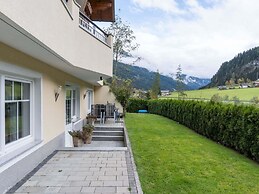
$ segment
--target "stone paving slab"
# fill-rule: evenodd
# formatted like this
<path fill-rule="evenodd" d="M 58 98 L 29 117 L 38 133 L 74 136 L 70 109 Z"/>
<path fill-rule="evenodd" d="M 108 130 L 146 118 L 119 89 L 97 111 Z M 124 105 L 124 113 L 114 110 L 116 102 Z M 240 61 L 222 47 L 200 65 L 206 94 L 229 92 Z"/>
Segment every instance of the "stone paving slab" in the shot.
<path fill-rule="evenodd" d="M 20 185 L 19 188 L 15 187 L 11 189 L 8 193 L 24 194 L 25 193 L 74 193 L 72 194 L 81 193 L 93 193 L 91 194 L 100 193 L 126 193 L 124 194 L 135 193 L 136 188 L 132 188 L 132 183 L 130 183 L 131 177 L 128 172 L 131 174 L 127 159 L 128 155 L 127 151 L 59 151 L 53 156 L 31 176 Z"/>

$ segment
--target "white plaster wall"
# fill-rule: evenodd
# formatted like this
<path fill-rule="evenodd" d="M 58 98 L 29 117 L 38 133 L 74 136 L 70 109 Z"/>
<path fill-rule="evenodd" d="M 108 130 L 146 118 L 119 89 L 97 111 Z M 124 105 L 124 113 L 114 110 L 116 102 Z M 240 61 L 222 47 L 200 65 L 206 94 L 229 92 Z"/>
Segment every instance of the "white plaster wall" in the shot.
<path fill-rule="evenodd" d="M 0 61 L 11 64 L 28 69 L 32 70 L 41 74 L 42 74 L 42 95 L 43 109 L 42 113 L 43 133 L 43 141 L 47 142 L 51 140 L 65 131 L 65 86 L 67 82 L 72 83 L 80 87 L 80 117 L 85 118 L 87 114 L 87 98 L 84 99 L 83 96 L 84 92 L 89 88 L 93 88 L 93 86 L 74 77 L 50 66 L 49 65 L 35 59 L 16 50 L 1 43 L 0 44 Z M 59 85 L 62 85 L 62 90 L 57 101 L 55 102 L 54 94 Z"/>
<path fill-rule="evenodd" d="M 95 38 L 83 30 L 79 26 L 79 7 L 75 4 L 73 0 L 70 0 L 72 8 L 71 11 L 72 19 L 61 0 L 46 0 L 42 1 L 32 0 L 14 0 L 8 1 L 0 0 L 0 12 L 9 18 L 19 26 L 24 29 L 29 33 L 66 60 L 75 66 L 79 67 L 107 75 L 112 76 L 112 49 Z"/>
<path fill-rule="evenodd" d="M 108 100 L 109 103 L 115 103 L 115 105 L 118 109 L 119 107 L 119 112 L 123 113 L 123 107 L 121 105 L 116 99 L 114 95 L 110 90 L 109 86 L 104 86 L 100 87 L 95 87 L 94 94 L 94 103 L 97 104 L 106 104 Z"/>

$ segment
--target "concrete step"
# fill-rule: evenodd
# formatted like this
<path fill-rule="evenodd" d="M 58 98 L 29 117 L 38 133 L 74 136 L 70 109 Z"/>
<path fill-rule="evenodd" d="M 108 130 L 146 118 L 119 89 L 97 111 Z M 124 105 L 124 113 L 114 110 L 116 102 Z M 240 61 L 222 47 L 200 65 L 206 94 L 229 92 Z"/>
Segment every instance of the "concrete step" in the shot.
<path fill-rule="evenodd" d="M 99 127 L 95 127 L 94 131 L 124 131 L 123 128 L 124 127 L 112 127 L 98 126 Z"/>
<path fill-rule="evenodd" d="M 93 135 L 100 136 L 123 136 L 124 134 L 124 132 L 122 131 L 110 131 L 106 130 L 108 131 L 104 130 L 106 131 L 95 131 L 94 130 Z"/>
<path fill-rule="evenodd" d="M 92 138 L 93 141 L 124 141 L 124 136 L 105 136 L 93 135 Z"/>

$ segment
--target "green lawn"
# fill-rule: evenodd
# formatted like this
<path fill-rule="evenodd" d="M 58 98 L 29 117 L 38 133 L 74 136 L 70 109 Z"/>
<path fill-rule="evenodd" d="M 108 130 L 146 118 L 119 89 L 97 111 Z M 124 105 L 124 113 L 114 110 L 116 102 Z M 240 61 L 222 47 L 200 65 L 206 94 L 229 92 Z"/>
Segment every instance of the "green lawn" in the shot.
<path fill-rule="evenodd" d="M 218 93 L 219 95 L 223 97 L 223 96 L 228 95 L 230 99 L 236 96 L 241 100 L 245 100 L 249 101 L 250 100 L 255 96 L 259 97 L 259 88 L 247 88 L 241 89 L 223 90 L 219 90 L 216 88 L 210 88 L 212 89 L 195 90 L 189 91 L 185 91 L 186 95 L 187 93 L 187 98 L 202 98 L 211 99 L 211 98 L 213 95 Z M 178 96 L 177 92 L 173 92 L 169 97 L 178 97 Z"/>
<path fill-rule="evenodd" d="M 127 114 L 126 119 L 126 125 L 129 135 L 141 183 L 144 193 L 148 194 L 197 193 L 205 194 L 210 193 L 231 193 L 236 194 L 259 193 L 259 165 L 239 154 L 231 150 L 209 140 L 197 134 L 191 130 L 168 119 L 160 116 L 149 114 Z"/>

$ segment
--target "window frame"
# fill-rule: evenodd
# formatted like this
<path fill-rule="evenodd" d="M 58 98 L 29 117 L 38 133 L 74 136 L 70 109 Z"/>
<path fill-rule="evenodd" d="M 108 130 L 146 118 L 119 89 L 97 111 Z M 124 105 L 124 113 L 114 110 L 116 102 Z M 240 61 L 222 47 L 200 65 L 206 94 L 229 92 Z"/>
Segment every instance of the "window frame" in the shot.
<path fill-rule="evenodd" d="M 34 116 L 33 118 L 34 112 L 34 94 L 33 90 L 34 86 L 34 80 L 17 76 L 2 75 L 2 78 L 0 82 L 1 87 L 3 87 L 4 94 L 0 96 L 3 96 L 3 100 L 2 97 L 0 100 L 3 107 L 3 115 L 1 115 L 1 119 L 3 123 L 0 128 L 1 132 L 1 142 L 3 142 L 1 145 L 1 150 L 5 152 L 7 152 L 15 149 L 21 146 L 25 145 L 34 141 L 34 137 L 35 131 L 33 130 L 34 122 Z M 5 95 L 5 82 L 6 80 L 10 81 L 14 81 L 24 83 L 29 83 L 30 85 L 30 131 L 30 135 L 27 136 L 16 140 L 12 142 L 6 144 L 5 141 L 5 119 L 2 118 L 5 118 L 5 102 L 6 104 Z M 18 100 L 14 100 L 15 102 L 20 101 Z"/>
<path fill-rule="evenodd" d="M 43 142 L 43 77 L 41 73 L 34 70 L 8 62 L 0 61 L 0 140 L 1 138 L 0 145 L 0 166 L 5 164 L 25 152 L 39 145 Z M 5 77 L 27 81 L 25 80 L 33 81 L 32 90 L 30 91 L 33 96 L 32 99 L 32 103 L 33 113 L 31 114 L 32 118 L 31 122 L 33 125 L 32 130 L 33 138 L 27 138 L 16 141 L 17 143 L 10 145 L 14 145 L 6 148 L 5 143 L 5 131 L 4 133 L 5 127 L 4 123 L 5 121 L 5 101 L 4 103 L 5 97 Z"/>

